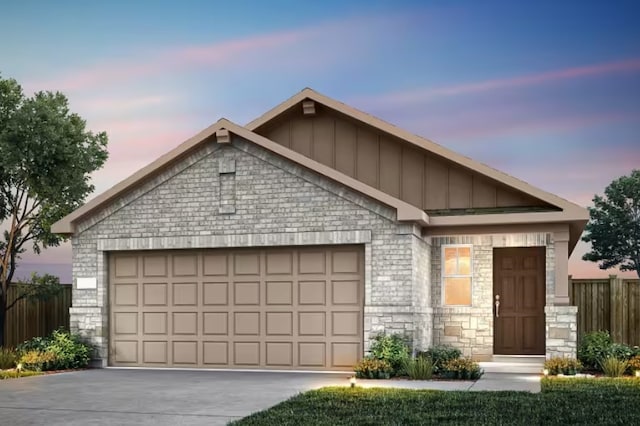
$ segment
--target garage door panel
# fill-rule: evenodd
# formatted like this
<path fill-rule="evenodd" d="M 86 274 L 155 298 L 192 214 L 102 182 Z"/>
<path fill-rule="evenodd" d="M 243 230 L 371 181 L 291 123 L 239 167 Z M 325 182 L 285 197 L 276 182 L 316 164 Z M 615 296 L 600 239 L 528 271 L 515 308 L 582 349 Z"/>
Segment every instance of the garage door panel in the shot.
<path fill-rule="evenodd" d="M 235 275 L 260 275 L 260 253 L 243 253 L 241 254 L 234 254 L 234 269 Z"/>
<path fill-rule="evenodd" d="M 167 291 L 168 283 L 144 283 L 143 286 L 143 304 L 146 306 L 166 306 L 168 302 Z"/>
<path fill-rule="evenodd" d="M 293 343 L 289 342 L 266 342 L 266 365 L 270 366 L 291 367 L 293 364 Z"/>
<path fill-rule="evenodd" d="M 291 305 L 293 302 L 293 281 L 266 281 L 266 305 Z"/>
<path fill-rule="evenodd" d="M 266 275 L 291 275 L 293 271 L 293 252 L 275 252 L 273 253 L 266 253 Z"/>
<path fill-rule="evenodd" d="M 360 357 L 360 343 L 355 343 L 348 342 L 344 343 L 331 343 L 332 357 L 332 367 L 341 367 L 345 368 L 352 367 L 357 363 Z"/>
<path fill-rule="evenodd" d="M 324 251 L 307 251 L 299 253 L 299 274 L 319 274 L 323 275 L 326 274 L 326 262 L 325 258 L 326 254 Z"/>
<path fill-rule="evenodd" d="M 260 312 L 234 312 L 234 326 L 233 330 L 235 335 L 249 335 L 256 336 L 260 334 Z"/>
<path fill-rule="evenodd" d="M 208 335 L 228 335 L 228 312 L 203 312 L 203 334 Z"/>
<path fill-rule="evenodd" d="M 124 283 L 120 284 L 114 285 L 114 292 L 115 304 L 119 306 L 138 306 L 138 285 L 135 283 Z"/>
<path fill-rule="evenodd" d="M 172 344 L 172 352 L 173 364 L 195 365 L 194 366 L 198 364 L 197 354 L 198 352 L 198 341 L 173 341 Z"/>
<path fill-rule="evenodd" d="M 173 297 L 172 301 L 174 306 L 198 306 L 198 284 L 194 282 L 190 282 L 188 283 L 174 283 L 172 286 L 173 293 L 172 296 Z"/>
<path fill-rule="evenodd" d="M 260 282 L 234 282 L 234 301 L 235 305 L 260 305 Z"/>
<path fill-rule="evenodd" d="M 115 361 L 119 363 L 131 363 L 135 364 L 138 363 L 138 341 L 128 341 L 116 340 L 114 343 L 114 353 Z"/>
<path fill-rule="evenodd" d="M 331 281 L 332 297 L 332 303 L 338 305 L 359 305 L 360 299 L 360 281 L 354 280 Z"/>
<path fill-rule="evenodd" d="M 298 290 L 299 294 L 299 299 L 298 303 L 302 305 L 326 305 L 326 281 L 322 280 L 304 281 L 299 281 L 299 286 Z"/>
<path fill-rule="evenodd" d="M 260 342 L 254 341 L 256 342 L 234 342 L 233 346 L 234 356 L 234 364 L 241 366 L 260 366 Z"/>
<path fill-rule="evenodd" d="M 229 363 L 229 355 L 228 357 L 229 343 L 227 342 L 218 342 L 205 341 L 203 344 L 203 364 L 206 366 L 227 366 Z"/>
<path fill-rule="evenodd" d="M 229 282 L 205 282 L 203 285 L 203 305 L 228 305 L 228 294 Z"/>
<path fill-rule="evenodd" d="M 163 312 L 143 312 L 143 333 L 148 335 L 155 334 L 166 335 L 168 327 L 167 328 L 168 317 L 167 313 Z"/>
<path fill-rule="evenodd" d="M 138 312 L 117 312 L 114 316 L 114 328 L 116 333 L 120 335 L 137 334 L 138 330 Z"/>
<path fill-rule="evenodd" d="M 326 367 L 326 344 L 323 342 L 300 342 L 298 345 L 298 354 L 299 358 L 298 365 L 302 367 Z"/>
<path fill-rule="evenodd" d="M 195 335 L 198 333 L 197 320 L 197 312 L 174 312 L 172 318 L 172 331 L 174 335 Z"/>
<path fill-rule="evenodd" d="M 143 341 L 142 349 L 143 351 L 143 362 L 149 364 L 167 364 L 168 360 L 168 355 L 167 351 L 168 347 L 168 341 Z"/>
<path fill-rule="evenodd" d="M 293 314 L 290 312 L 266 312 L 266 336 L 293 336 Z"/>
<path fill-rule="evenodd" d="M 138 278 L 138 256 L 130 256 L 121 256 L 115 259 L 113 268 L 113 272 L 116 278 Z"/>
<path fill-rule="evenodd" d="M 228 276 L 228 254 L 207 254 L 203 256 L 203 275 L 208 276 Z"/>
<path fill-rule="evenodd" d="M 173 276 L 176 277 L 190 277 L 197 276 L 198 269 L 197 267 L 198 259 L 196 253 L 191 255 L 176 255 L 172 256 Z"/>
<path fill-rule="evenodd" d="M 350 370 L 362 355 L 363 247 L 338 247 L 190 250 L 130 253 L 110 254 L 111 339 L 110 364 L 124 366 L 295 369 L 329 369 Z"/>
<path fill-rule="evenodd" d="M 143 277 L 167 277 L 167 255 L 156 255 L 152 256 L 150 255 L 148 256 L 143 256 Z"/>

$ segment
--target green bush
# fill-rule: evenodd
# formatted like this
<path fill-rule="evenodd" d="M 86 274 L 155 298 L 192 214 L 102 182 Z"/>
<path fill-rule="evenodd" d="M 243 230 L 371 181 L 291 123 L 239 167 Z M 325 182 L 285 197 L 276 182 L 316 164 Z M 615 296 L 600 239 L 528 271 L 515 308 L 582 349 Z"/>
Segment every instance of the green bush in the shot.
<path fill-rule="evenodd" d="M 447 361 L 442 368 L 442 374 L 445 378 L 467 380 L 478 380 L 484 373 L 484 372 L 477 363 L 468 358 L 460 358 Z"/>
<path fill-rule="evenodd" d="M 606 358 L 609 354 L 612 341 L 608 331 L 595 331 L 584 335 L 577 352 L 578 358 L 587 369 L 600 370 L 600 361 Z"/>
<path fill-rule="evenodd" d="M 0 347 L 0 370 L 11 369 L 15 367 L 18 356 L 16 352 L 13 348 L 8 348 Z"/>
<path fill-rule="evenodd" d="M 415 380 L 431 380 L 433 373 L 433 364 L 430 358 L 423 356 L 418 356 L 418 357 L 407 360 L 405 364 L 405 371 L 409 378 Z"/>
<path fill-rule="evenodd" d="M 560 374 L 569 375 L 575 375 L 581 371 L 582 365 L 580 361 L 574 358 L 555 357 L 549 359 L 544 362 L 544 369 L 548 370 L 549 375 L 556 375 Z"/>
<path fill-rule="evenodd" d="M 610 356 L 600 361 L 600 365 L 603 372 L 606 376 L 611 377 L 622 377 L 627 369 L 628 362 L 625 360 L 618 359 L 612 356 Z"/>
<path fill-rule="evenodd" d="M 51 336 L 43 337 L 37 337 L 25 342 L 18 346 L 18 353 L 25 354 L 30 352 L 49 353 L 54 354 L 54 359 L 43 364 L 42 368 L 45 370 L 58 370 L 84 368 L 88 366 L 91 357 L 92 347 L 82 342 L 78 335 L 72 334 L 62 329 L 59 329 L 52 332 Z"/>
<path fill-rule="evenodd" d="M 456 348 L 450 346 L 442 345 L 437 345 L 430 348 L 426 351 L 418 353 L 418 357 L 427 357 L 431 359 L 433 366 L 435 375 L 441 373 L 442 368 L 448 361 L 460 358 L 462 354 L 460 350 Z"/>
<path fill-rule="evenodd" d="M 371 357 L 366 357 L 359 362 L 354 368 L 354 371 L 357 378 L 366 379 L 390 379 L 393 370 L 389 362 Z"/>
<path fill-rule="evenodd" d="M 627 345 L 618 343 L 612 343 L 609 347 L 608 351 L 606 356 L 615 358 L 621 360 L 629 360 L 634 356 L 634 352 L 632 348 Z"/>
<path fill-rule="evenodd" d="M 55 363 L 56 357 L 53 353 L 49 351 L 43 352 L 36 350 L 29 350 L 20 357 L 19 362 L 24 370 L 35 371 L 52 370 L 51 366 Z"/>
<path fill-rule="evenodd" d="M 398 334 L 388 335 L 383 333 L 374 337 L 370 350 L 371 356 L 379 360 L 387 361 L 391 366 L 393 370 L 391 375 L 403 375 L 405 363 L 410 357 L 410 350 L 405 338 Z"/>

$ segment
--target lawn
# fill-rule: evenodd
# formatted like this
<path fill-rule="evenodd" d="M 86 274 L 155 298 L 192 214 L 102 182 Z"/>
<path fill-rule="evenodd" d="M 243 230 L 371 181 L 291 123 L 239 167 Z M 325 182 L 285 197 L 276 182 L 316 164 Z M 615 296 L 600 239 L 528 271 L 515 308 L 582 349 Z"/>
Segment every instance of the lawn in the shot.
<path fill-rule="evenodd" d="M 420 425 L 428 424 L 473 425 L 561 425 L 575 424 L 608 425 L 625 425 L 640 424 L 640 380 L 636 379 L 581 379 L 542 379 L 542 393 L 536 394 L 520 392 L 453 392 L 378 388 L 374 389 L 331 387 L 304 393 L 262 412 L 257 413 L 232 424 L 239 426 L 256 425 Z"/>

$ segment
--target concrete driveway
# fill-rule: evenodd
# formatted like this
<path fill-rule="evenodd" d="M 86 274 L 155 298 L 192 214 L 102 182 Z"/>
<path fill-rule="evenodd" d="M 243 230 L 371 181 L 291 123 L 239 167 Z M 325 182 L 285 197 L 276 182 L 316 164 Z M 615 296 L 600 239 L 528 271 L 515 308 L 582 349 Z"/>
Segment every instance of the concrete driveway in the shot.
<path fill-rule="evenodd" d="M 288 373 L 269 373 L 156 370 L 135 370 L 101 369 L 0 381 L 0 423 L 11 425 L 223 425 L 228 422 L 267 408 L 306 390 L 347 383 L 348 375 Z"/>

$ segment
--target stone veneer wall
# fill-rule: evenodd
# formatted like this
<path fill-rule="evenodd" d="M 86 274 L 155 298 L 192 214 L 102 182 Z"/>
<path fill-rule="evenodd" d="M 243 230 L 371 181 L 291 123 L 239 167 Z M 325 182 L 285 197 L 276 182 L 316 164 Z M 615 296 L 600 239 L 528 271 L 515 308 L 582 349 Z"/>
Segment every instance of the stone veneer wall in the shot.
<path fill-rule="evenodd" d="M 575 306 L 545 306 L 546 322 L 546 357 L 568 357 L 575 358 L 577 355 L 577 314 L 578 308 Z"/>
<path fill-rule="evenodd" d="M 79 289 L 74 285 L 71 327 L 96 345 L 100 364 L 106 365 L 109 347 L 108 272 L 107 256 L 110 250 L 122 250 L 332 244 L 365 244 L 365 283 L 364 334 L 366 351 L 370 335 L 381 331 L 406 333 L 413 337 L 415 317 L 414 295 L 422 299 L 419 315 L 420 321 L 427 322 L 428 297 L 425 293 L 429 253 L 413 226 L 395 222 L 395 210 L 387 207 L 239 138 L 234 137 L 231 145 L 209 143 L 77 225 L 77 232 L 72 239 L 74 283 L 80 278 L 94 277 L 98 280 L 96 289 Z M 428 329 L 424 328 L 425 332 L 420 340 L 430 340 Z M 419 288 L 413 289 L 413 282 L 419 282 Z M 413 263 L 427 266 L 415 268 Z"/>
<path fill-rule="evenodd" d="M 523 233 L 515 234 L 470 235 L 432 237 L 431 267 L 433 319 L 433 344 L 445 344 L 460 348 L 464 356 L 470 356 L 478 360 L 489 360 L 493 354 L 493 247 L 513 247 L 546 246 L 546 306 L 553 305 L 555 288 L 555 257 L 552 233 Z M 472 287 L 472 306 L 448 307 L 442 304 L 441 256 L 442 246 L 451 244 L 469 244 L 473 246 L 472 257 L 473 268 Z"/>

